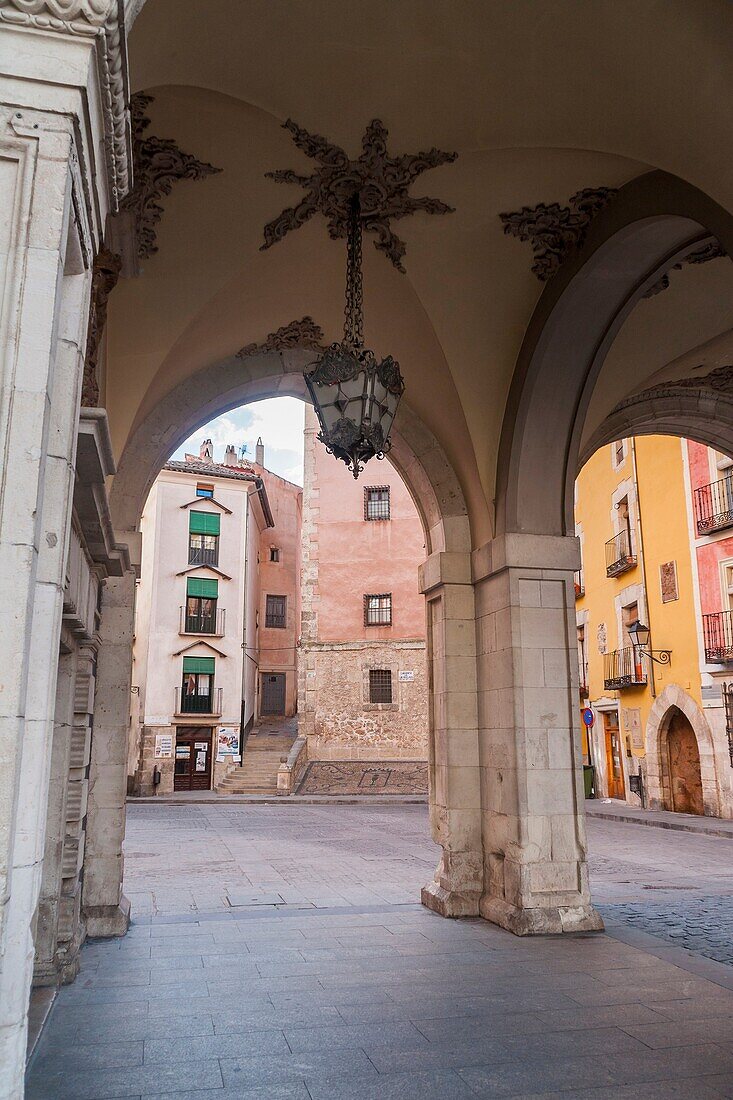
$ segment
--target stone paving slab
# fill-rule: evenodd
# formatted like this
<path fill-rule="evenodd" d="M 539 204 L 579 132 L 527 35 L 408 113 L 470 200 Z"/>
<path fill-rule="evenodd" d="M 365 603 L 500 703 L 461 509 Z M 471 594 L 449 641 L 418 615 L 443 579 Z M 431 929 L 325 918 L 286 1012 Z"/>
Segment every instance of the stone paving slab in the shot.
<path fill-rule="evenodd" d="M 616 800 L 604 800 L 586 799 L 585 804 L 587 817 L 673 830 L 689 832 L 724 838 L 733 840 L 733 821 L 716 818 L 653 810 L 630 806 L 626 803 Z"/>

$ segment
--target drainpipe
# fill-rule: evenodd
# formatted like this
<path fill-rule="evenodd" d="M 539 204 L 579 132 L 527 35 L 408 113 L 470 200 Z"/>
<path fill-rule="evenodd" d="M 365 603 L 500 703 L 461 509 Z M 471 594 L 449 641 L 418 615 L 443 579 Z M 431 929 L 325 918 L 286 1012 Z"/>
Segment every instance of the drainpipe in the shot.
<path fill-rule="evenodd" d="M 649 652 L 653 652 L 653 634 L 651 620 L 651 612 L 649 604 L 645 554 L 644 550 L 642 510 L 635 441 L 635 437 L 631 436 L 631 443 L 632 465 L 636 492 L 636 499 L 639 553 L 642 575 L 642 581 L 646 611 L 650 633 L 648 648 Z M 654 663 L 650 658 L 647 662 L 649 667 L 649 684 L 652 698 L 656 698 Z"/>

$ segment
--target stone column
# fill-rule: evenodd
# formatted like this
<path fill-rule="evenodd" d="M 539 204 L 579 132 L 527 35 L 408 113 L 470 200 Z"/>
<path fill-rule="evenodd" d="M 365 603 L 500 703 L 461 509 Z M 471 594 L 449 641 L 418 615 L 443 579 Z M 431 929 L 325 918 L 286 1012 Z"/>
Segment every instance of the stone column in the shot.
<path fill-rule="evenodd" d="M 129 733 L 134 617 L 135 573 L 130 571 L 119 578 L 107 578 L 102 589 L 102 609 L 95 695 L 89 783 L 82 905 L 88 935 L 97 937 L 123 935 L 129 923 L 129 903 L 122 893 L 123 859 L 122 847 L 124 837 L 127 782 L 127 750 Z"/>
<path fill-rule="evenodd" d="M 578 687 L 573 574 L 580 564 L 577 539 L 507 533 L 474 553 L 477 617 L 482 808 L 485 888 L 480 907 L 481 915 L 519 934 L 602 929 L 602 921 L 591 905 L 588 880 L 578 704 Z"/>
<path fill-rule="evenodd" d="M 471 581 L 471 554 L 435 552 L 420 568 L 420 590 L 426 595 L 430 704 L 429 764 L 430 778 L 430 816 L 433 839 L 444 848 L 434 880 L 422 889 L 422 904 L 448 917 L 477 915 L 483 887 L 483 858 L 482 854 L 474 591 Z"/>
<path fill-rule="evenodd" d="M 26 1016 L 34 953 L 31 928 L 40 890 L 66 556 L 70 524 L 74 450 L 87 321 L 90 276 L 81 263 L 81 238 L 74 228 L 72 197 L 78 186 L 73 121 L 62 115 L 0 108 L 0 202 L 7 214 L 0 227 L 0 277 L 4 282 L 4 312 L 0 321 L 0 536 L 0 603 L 10 611 L 3 625 L 3 647 L 13 659 L 5 663 L 0 704 L 0 899 L 0 1097 L 20 1095 L 25 1056 Z"/>

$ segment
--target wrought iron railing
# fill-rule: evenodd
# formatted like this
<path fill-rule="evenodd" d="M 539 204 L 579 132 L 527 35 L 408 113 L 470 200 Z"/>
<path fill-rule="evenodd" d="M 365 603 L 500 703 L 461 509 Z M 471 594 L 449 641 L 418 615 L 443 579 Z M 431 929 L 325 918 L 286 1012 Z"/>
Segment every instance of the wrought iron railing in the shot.
<path fill-rule="evenodd" d="M 630 532 L 627 527 L 605 543 L 606 572 L 608 577 L 614 577 L 636 566 L 637 559 Z"/>
<path fill-rule="evenodd" d="M 722 479 L 695 489 L 694 494 L 694 507 L 697 530 L 698 534 L 702 535 L 733 526 L 733 472 Z"/>
<path fill-rule="evenodd" d="M 715 613 L 702 615 L 705 657 L 708 662 L 726 662 L 733 661 L 733 611 L 723 611 Z"/>
<path fill-rule="evenodd" d="M 574 590 L 576 599 L 585 595 L 584 574 L 582 569 L 574 572 Z"/>
<path fill-rule="evenodd" d="M 624 688 L 643 685 L 647 684 L 647 678 L 642 662 L 642 656 L 638 647 L 630 646 L 604 654 L 604 686 L 606 690 L 619 690 Z"/>
<path fill-rule="evenodd" d="M 726 730 L 731 767 L 733 767 L 733 684 L 722 683 L 722 697 L 724 706 L 726 725 Z"/>
<path fill-rule="evenodd" d="M 207 565 L 218 566 L 218 546 L 214 548 L 207 548 L 189 544 L 188 565 Z"/>
<path fill-rule="evenodd" d="M 180 687 L 175 687 L 175 714 L 195 714 L 220 715 L 222 711 L 222 687 L 214 688 L 214 692 L 206 695 L 192 694 L 182 694 Z"/>
<path fill-rule="evenodd" d="M 217 636 L 223 636 L 225 632 L 225 619 L 226 613 L 225 609 L 217 609 L 215 613 L 210 615 L 198 614 L 188 614 L 185 606 L 180 606 L 179 611 L 179 633 L 205 634 Z"/>

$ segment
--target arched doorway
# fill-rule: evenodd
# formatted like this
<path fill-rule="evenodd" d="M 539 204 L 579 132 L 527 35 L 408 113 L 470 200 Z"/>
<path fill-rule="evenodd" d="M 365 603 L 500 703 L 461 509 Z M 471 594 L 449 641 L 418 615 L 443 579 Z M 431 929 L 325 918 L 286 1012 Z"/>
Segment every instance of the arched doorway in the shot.
<path fill-rule="evenodd" d="M 426 600 L 430 704 L 429 772 L 430 776 L 430 816 L 433 838 L 444 850 L 434 881 L 424 887 L 423 901 L 447 916 L 476 915 L 483 890 L 483 866 L 478 769 L 465 767 L 464 758 L 478 759 L 475 647 L 475 618 L 470 558 L 471 540 L 468 512 L 462 488 L 440 444 L 415 414 L 404 404 L 394 429 L 390 457 L 411 494 L 424 528 L 427 559 L 420 567 L 419 583 Z M 245 364 L 235 356 L 202 369 L 173 388 L 133 430 L 120 459 L 109 498 L 115 530 L 130 543 L 136 543 L 141 512 L 148 491 L 167 456 L 193 432 L 215 416 L 253 400 L 285 395 L 307 399 L 302 373 L 313 353 L 297 347 L 277 352 L 264 352 L 250 356 Z M 462 674 L 460 680 L 451 675 L 459 664 Z M 116 841 L 121 845 L 124 825 Z"/>
<path fill-rule="evenodd" d="M 700 760 L 700 755 L 694 731 L 687 717 L 675 707 L 669 717 L 662 752 L 662 765 L 666 767 L 668 778 L 665 786 L 669 791 L 669 804 L 667 808 L 676 812 L 703 815 L 704 808 Z"/>

